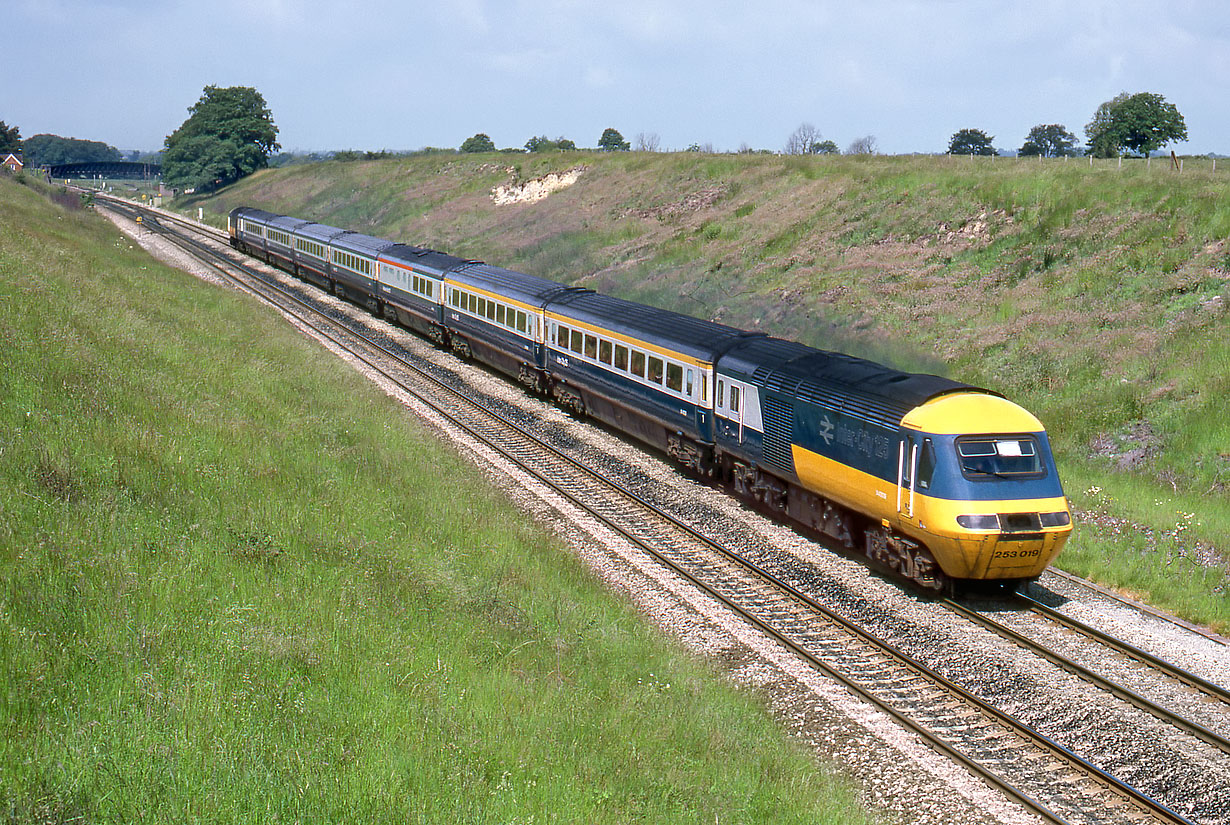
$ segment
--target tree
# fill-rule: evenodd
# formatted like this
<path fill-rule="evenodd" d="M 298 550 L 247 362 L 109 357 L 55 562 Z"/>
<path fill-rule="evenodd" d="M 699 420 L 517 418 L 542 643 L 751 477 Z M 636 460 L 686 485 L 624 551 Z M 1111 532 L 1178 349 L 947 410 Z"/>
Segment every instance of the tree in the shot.
<path fill-rule="evenodd" d="M 530 138 L 525 145 L 526 152 L 573 151 L 577 148 L 574 142 L 562 136 L 553 141 L 544 135 Z"/>
<path fill-rule="evenodd" d="M 1172 141 L 1187 140 L 1187 131 L 1184 119 L 1173 104 L 1167 103 L 1161 94 L 1143 92 L 1130 95 L 1124 92 L 1099 106 L 1092 121 L 1084 127 L 1089 143 L 1089 153 L 1099 157 L 1116 157 L 1125 150 L 1145 156 Z"/>
<path fill-rule="evenodd" d="M 1047 125 L 1037 125 L 1032 128 L 1019 151 L 1019 155 L 1026 156 L 1061 157 L 1077 155 L 1076 144 L 1077 138 L 1072 134 L 1061 124 L 1051 124 Z"/>
<path fill-rule="evenodd" d="M 840 151 L 832 140 L 824 140 L 820 131 L 810 123 L 803 123 L 789 136 L 784 150 L 785 154 L 793 155 L 804 154 L 836 154 Z M 874 151 L 874 138 L 869 136 L 871 143 L 871 151 Z"/>
<path fill-rule="evenodd" d="M 23 146 L 18 126 L 9 127 L 4 121 L 0 121 L 0 153 L 5 154 L 22 152 Z"/>
<path fill-rule="evenodd" d="M 1120 152 L 1120 144 L 1113 115 L 1113 110 L 1130 96 L 1126 93 L 1122 93 L 1109 101 L 1103 102 L 1095 111 L 1093 119 L 1085 128 L 1088 144 L 1087 153 L 1099 158 L 1116 157 Z"/>
<path fill-rule="evenodd" d="M 162 172 L 165 182 L 176 188 L 209 188 L 230 183 L 268 165 L 269 154 L 281 147 L 276 140 L 278 132 L 263 96 L 252 87 L 219 87 L 211 85 L 205 87 L 199 101 L 188 109 L 190 116 L 177 130 L 165 139 Z"/>
<path fill-rule="evenodd" d="M 967 128 L 959 130 L 951 138 L 947 153 L 955 155 L 979 155 L 990 156 L 999 154 L 992 145 L 993 137 L 978 129 Z"/>
<path fill-rule="evenodd" d="M 876 154 L 877 145 L 877 141 L 874 135 L 866 135 L 851 142 L 846 149 L 846 155 L 871 155 Z"/>
<path fill-rule="evenodd" d="M 607 128 L 603 133 L 598 143 L 598 148 L 603 151 L 629 151 L 631 146 L 615 128 Z"/>
<path fill-rule="evenodd" d="M 491 138 L 484 133 L 478 133 L 463 142 L 460 147 L 460 152 L 467 153 L 494 152 L 496 148 Z"/>
<path fill-rule="evenodd" d="M 821 132 L 812 124 L 804 122 L 789 136 L 784 149 L 784 153 L 790 155 L 813 154 L 819 154 L 824 143 Z"/>
<path fill-rule="evenodd" d="M 121 160 L 122 156 L 118 149 L 102 142 L 63 137 L 49 134 L 40 134 L 25 140 L 23 145 L 25 163 L 31 167 L 78 163 L 112 161 Z"/>
<path fill-rule="evenodd" d="M 637 134 L 635 138 L 636 144 L 635 151 L 652 152 L 656 152 L 659 150 L 660 140 L 658 133 L 646 133 L 642 132 Z"/>

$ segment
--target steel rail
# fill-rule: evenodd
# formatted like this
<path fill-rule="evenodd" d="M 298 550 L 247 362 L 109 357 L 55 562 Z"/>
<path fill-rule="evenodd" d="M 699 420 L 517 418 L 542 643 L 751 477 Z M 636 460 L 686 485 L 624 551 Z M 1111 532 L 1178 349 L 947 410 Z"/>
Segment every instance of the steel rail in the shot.
<path fill-rule="evenodd" d="M 1230 741 L 1208 728 L 1160 706 L 1136 692 L 1094 672 L 1065 656 L 991 618 L 951 600 L 939 602 L 949 610 L 964 618 L 985 628 L 1025 650 L 1038 655 L 1064 670 L 1110 693 L 1120 699 L 1189 734 L 1226 753 L 1230 753 Z"/>
<path fill-rule="evenodd" d="M 1062 613 L 1057 610 L 1021 592 L 1015 596 L 1027 605 L 1030 610 L 1081 635 L 1098 642 L 1165 674 L 1211 697 L 1230 705 L 1230 689 L 1203 678 L 1112 635 Z"/>

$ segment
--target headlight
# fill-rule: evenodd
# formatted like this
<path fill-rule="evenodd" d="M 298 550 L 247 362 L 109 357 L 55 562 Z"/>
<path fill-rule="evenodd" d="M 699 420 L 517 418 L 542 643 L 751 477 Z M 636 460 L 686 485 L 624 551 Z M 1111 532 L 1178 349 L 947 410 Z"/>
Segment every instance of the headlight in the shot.
<path fill-rule="evenodd" d="M 956 520 L 959 525 L 964 528 L 974 530 L 999 530 L 999 520 L 997 515 L 993 514 L 987 515 L 963 515 L 957 516 Z"/>
<path fill-rule="evenodd" d="M 1040 514 L 1041 527 L 1059 527 L 1068 526 L 1071 522 L 1070 514 L 1066 511 L 1060 511 L 1062 512 L 1044 513 Z"/>

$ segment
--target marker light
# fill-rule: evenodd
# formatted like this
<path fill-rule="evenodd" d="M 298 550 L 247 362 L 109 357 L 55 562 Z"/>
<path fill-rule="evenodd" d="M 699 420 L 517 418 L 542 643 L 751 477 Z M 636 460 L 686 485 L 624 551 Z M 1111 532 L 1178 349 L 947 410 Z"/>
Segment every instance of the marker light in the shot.
<path fill-rule="evenodd" d="M 1045 513 L 1040 514 L 1041 527 L 1059 527 L 1068 526 L 1071 522 L 1070 514 L 1066 511 L 1059 511 L 1061 512 Z"/>
<path fill-rule="evenodd" d="M 964 528 L 974 530 L 999 530 L 999 520 L 997 515 L 993 514 L 987 515 L 963 515 L 957 516 L 956 520 L 959 525 Z"/>

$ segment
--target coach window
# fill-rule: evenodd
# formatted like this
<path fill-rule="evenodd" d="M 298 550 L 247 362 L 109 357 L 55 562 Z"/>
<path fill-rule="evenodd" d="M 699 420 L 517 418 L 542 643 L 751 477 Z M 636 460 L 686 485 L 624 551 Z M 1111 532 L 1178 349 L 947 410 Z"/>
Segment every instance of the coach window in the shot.
<path fill-rule="evenodd" d="M 596 336 L 586 334 L 584 342 L 584 355 L 588 358 L 595 360 L 597 359 L 597 340 Z"/>
<path fill-rule="evenodd" d="M 506 309 L 504 305 L 497 305 L 496 314 L 496 322 L 500 325 L 506 325 Z"/>
<path fill-rule="evenodd" d="M 578 354 L 581 354 L 583 350 L 583 335 L 581 331 L 574 329 L 570 330 L 570 350 Z"/>
<path fill-rule="evenodd" d="M 606 340 L 601 340 L 599 343 L 599 360 L 608 365 L 612 365 L 612 343 Z"/>
<path fill-rule="evenodd" d="M 673 391 L 683 393 L 683 368 L 679 365 L 668 362 L 666 366 L 666 386 Z"/>
<path fill-rule="evenodd" d="M 487 305 L 486 317 L 492 321 L 496 320 L 496 315 L 497 305 L 494 301 L 488 300 Z"/>
<path fill-rule="evenodd" d="M 716 405 L 719 410 L 723 410 L 726 408 L 725 387 L 724 379 L 719 378 L 717 382 L 717 388 Z"/>
<path fill-rule="evenodd" d="M 691 398 L 694 392 L 694 369 L 688 368 L 686 372 L 685 395 Z"/>
<path fill-rule="evenodd" d="M 629 351 L 627 347 L 622 345 L 616 344 L 614 348 L 614 366 L 618 369 L 624 371 L 628 370 Z"/>
<path fill-rule="evenodd" d="M 647 377 L 649 381 L 657 384 L 661 384 L 663 379 L 663 360 L 654 356 L 650 356 L 648 362 L 648 372 Z"/>
<path fill-rule="evenodd" d="M 631 350 L 631 373 L 637 377 L 643 378 L 645 374 L 645 354 L 638 350 Z"/>

